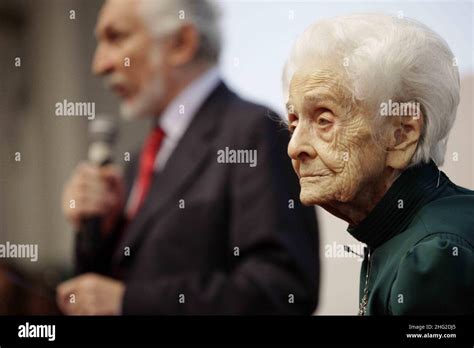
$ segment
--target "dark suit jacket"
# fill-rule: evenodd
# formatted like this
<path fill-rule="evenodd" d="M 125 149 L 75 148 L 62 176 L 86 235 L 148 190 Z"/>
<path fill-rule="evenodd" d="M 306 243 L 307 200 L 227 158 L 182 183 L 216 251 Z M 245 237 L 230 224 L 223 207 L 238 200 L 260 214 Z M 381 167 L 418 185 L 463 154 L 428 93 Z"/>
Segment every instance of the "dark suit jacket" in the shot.
<path fill-rule="evenodd" d="M 126 288 L 123 303 L 123 314 L 311 314 L 317 305 L 319 271 L 318 246 L 316 217 L 313 208 L 302 207 L 299 201 L 299 185 L 287 155 L 288 133 L 267 109 L 242 100 L 221 83 L 210 95 L 199 110 L 163 170 L 155 174 L 149 194 L 134 220 L 127 225 L 121 238 L 115 238 L 124 224 L 121 220 L 112 238 L 102 241 L 94 246 L 79 232 L 76 244 L 76 262 L 78 273 L 96 272 L 125 280 Z M 218 149 L 257 149 L 257 167 L 251 167 L 247 164 L 218 163 Z M 131 161 L 126 178 L 129 189 L 137 171 L 137 166 Z"/>

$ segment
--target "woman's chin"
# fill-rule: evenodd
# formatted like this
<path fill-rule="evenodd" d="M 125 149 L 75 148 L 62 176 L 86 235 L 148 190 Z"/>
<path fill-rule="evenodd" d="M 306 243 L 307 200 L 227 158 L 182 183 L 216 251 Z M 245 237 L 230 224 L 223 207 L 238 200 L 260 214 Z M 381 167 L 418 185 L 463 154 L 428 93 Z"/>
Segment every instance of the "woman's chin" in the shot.
<path fill-rule="evenodd" d="M 300 200 L 304 206 L 320 205 L 326 203 L 327 199 L 322 195 L 318 192 L 313 191 L 315 190 L 310 190 L 302 188 L 300 194 Z"/>

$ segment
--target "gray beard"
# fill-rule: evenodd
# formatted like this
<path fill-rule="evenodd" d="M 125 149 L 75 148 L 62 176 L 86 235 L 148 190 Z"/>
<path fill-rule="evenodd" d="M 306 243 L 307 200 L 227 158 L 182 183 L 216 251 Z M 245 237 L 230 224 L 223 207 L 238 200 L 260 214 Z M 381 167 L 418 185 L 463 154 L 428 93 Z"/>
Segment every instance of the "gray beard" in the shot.
<path fill-rule="evenodd" d="M 124 102 L 120 103 L 120 113 L 122 118 L 126 121 L 130 121 L 142 119 L 153 116 L 153 111 L 157 103 L 160 103 L 164 96 L 165 87 L 163 81 L 159 78 L 155 78 L 136 96 L 134 100 L 128 103 Z"/>

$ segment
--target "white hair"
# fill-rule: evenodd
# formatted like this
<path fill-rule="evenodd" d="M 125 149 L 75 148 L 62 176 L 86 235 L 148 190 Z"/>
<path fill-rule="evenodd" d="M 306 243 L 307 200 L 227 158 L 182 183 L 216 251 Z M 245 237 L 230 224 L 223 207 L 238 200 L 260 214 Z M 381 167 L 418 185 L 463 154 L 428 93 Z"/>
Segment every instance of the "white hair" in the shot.
<path fill-rule="evenodd" d="M 283 91 L 286 103 L 288 99 L 289 87 L 293 74 L 301 68 L 317 68 L 318 60 L 329 60 L 341 66 L 341 71 L 346 77 L 353 100 L 362 100 L 372 107 L 376 116 L 381 102 L 391 99 L 400 102 L 414 101 L 419 103 L 424 117 L 424 128 L 417 148 L 410 165 L 428 161 L 431 157 L 439 167 L 443 164 L 449 132 L 454 122 L 459 101 L 460 85 L 459 73 L 454 55 L 445 41 L 437 34 L 426 26 L 414 20 L 381 14 L 355 14 L 320 21 L 309 27 L 297 40 L 288 59 L 283 72 Z"/>
<path fill-rule="evenodd" d="M 200 36 L 200 45 L 196 55 L 196 59 L 202 59 L 214 63 L 218 61 L 221 48 L 221 40 L 219 26 L 219 18 L 220 12 L 214 2 L 207 0 L 140 0 L 139 7 L 139 13 L 154 36 L 160 37 L 172 34 L 180 28 L 184 23 L 191 23 L 196 26 Z"/>

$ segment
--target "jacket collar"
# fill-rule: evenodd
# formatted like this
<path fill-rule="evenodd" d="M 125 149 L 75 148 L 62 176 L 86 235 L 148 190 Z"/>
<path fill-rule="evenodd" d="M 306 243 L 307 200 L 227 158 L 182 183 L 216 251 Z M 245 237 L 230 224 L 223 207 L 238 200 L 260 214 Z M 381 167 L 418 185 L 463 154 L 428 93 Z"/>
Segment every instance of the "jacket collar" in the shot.
<path fill-rule="evenodd" d="M 131 248 L 138 244 L 150 225 L 160 217 L 170 204 L 176 204 L 182 195 L 182 190 L 195 180 L 195 173 L 206 164 L 206 159 L 212 155 L 213 145 L 212 141 L 216 134 L 222 118 L 220 116 L 226 109 L 235 95 L 221 81 L 218 86 L 210 95 L 199 109 L 192 121 L 163 170 L 155 174 L 150 190 L 135 218 L 131 221 L 124 236 L 114 254 L 113 263 L 118 264 L 125 259 L 123 251 L 126 246 Z"/>
<path fill-rule="evenodd" d="M 370 249 L 374 249 L 405 230 L 411 222 L 419 210 L 427 203 L 434 199 L 449 180 L 438 168 L 434 162 L 430 162 L 421 164 L 411 167 L 406 170 L 399 176 L 379 202 L 364 220 L 358 226 L 349 226 L 347 230 L 352 236 L 361 242 L 366 244 Z"/>

